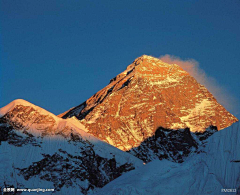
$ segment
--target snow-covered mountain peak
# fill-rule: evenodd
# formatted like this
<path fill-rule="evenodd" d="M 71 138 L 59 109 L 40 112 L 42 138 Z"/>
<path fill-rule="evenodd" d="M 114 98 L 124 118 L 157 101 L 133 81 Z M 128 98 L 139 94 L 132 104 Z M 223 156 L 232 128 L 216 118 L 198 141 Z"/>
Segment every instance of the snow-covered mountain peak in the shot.
<path fill-rule="evenodd" d="M 145 140 L 153 136 L 158 128 L 161 127 L 168 129 L 181 129 L 190 128 L 190 132 L 204 132 L 210 126 L 215 126 L 220 130 L 227 127 L 239 120 L 231 114 L 221 105 L 216 100 L 211 93 L 178 65 L 165 63 L 158 59 L 147 55 L 143 55 L 135 60 L 129 65 L 125 71 L 113 78 L 107 86 L 95 94 L 90 98 L 78 106 L 61 115 L 64 118 L 70 118 L 74 116 L 80 120 L 89 130 L 90 133 L 118 148 L 124 150 L 129 150 L 136 147 Z"/>
<path fill-rule="evenodd" d="M 97 188 L 102 187 L 107 183 L 124 173 L 135 168 L 143 165 L 142 161 L 128 153 L 126 153 L 91 135 L 81 122 L 74 117 L 66 119 L 62 119 L 47 111 L 24 100 L 16 100 L 1 109 L 0 126 L 0 173 L 0 193 L 3 188 L 13 187 L 14 188 L 53 188 L 57 191 L 61 191 L 62 194 L 66 194 L 70 190 L 72 194 L 84 194 Z"/>
<path fill-rule="evenodd" d="M 61 120 L 61 118 L 46 110 L 25 100 L 23 99 L 18 99 L 14 100 L 5 106 L 1 108 L 0 109 L 0 117 L 4 117 L 2 116 L 6 115 L 14 110 L 16 110 L 16 111 L 20 108 L 22 108 L 22 113 L 23 115 L 26 110 L 26 114 L 32 115 L 34 111 L 35 112 L 36 112 L 40 114 L 40 115 L 44 115 L 50 117 L 55 121 L 57 122 Z"/>
<path fill-rule="evenodd" d="M 15 100 L 14 100 L 5 106 L 1 108 L 0 109 L 0 117 L 4 116 L 5 114 L 11 110 L 16 106 L 19 105 L 28 106 L 35 107 L 35 108 L 39 106 L 36 106 L 33 104 L 25 100 L 21 99 L 17 99 Z M 43 108 L 38 107 L 41 109 Z"/>
<path fill-rule="evenodd" d="M 145 55 L 144 55 L 135 59 L 133 63 L 127 67 L 128 73 L 130 72 L 130 71 L 135 73 L 135 75 L 140 76 L 144 78 L 153 79 L 155 78 L 159 80 L 165 80 L 166 78 L 169 83 L 170 82 L 174 82 L 177 78 L 177 77 L 181 77 L 189 74 L 180 67 L 179 65 L 175 64 L 169 64 L 164 62 L 157 58 L 151 56 Z M 175 79 L 167 79 L 169 77 L 173 77 Z"/>
<path fill-rule="evenodd" d="M 93 135 L 88 133 L 88 129 L 75 117 L 65 119 L 61 118 L 46 110 L 27 101 L 20 99 L 18 99 L 13 101 L 4 107 L 0 109 L 1 113 L 0 120 L 0 128 L 4 124 L 3 126 L 14 128 L 20 135 L 24 134 L 32 137 L 41 138 L 48 138 L 53 141 L 59 139 L 72 140 L 79 139 L 85 142 L 92 143 L 97 151 L 103 152 L 107 149 L 108 152 L 117 153 L 121 155 L 124 153 L 118 149 L 99 139 Z M 129 153 L 127 156 L 131 156 Z"/>
<path fill-rule="evenodd" d="M 96 143 L 98 142 L 102 142 L 90 134 L 86 133 L 88 131 L 82 123 L 74 117 L 66 119 L 63 119 L 46 110 L 27 101 L 22 99 L 17 99 L 5 106 L 0 109 L 0 118 L 8 124 L 21 131 L 26 131 L 31 134 L 35 136 L 50 136 L 53 138 L 59 135 L 66 137 L 70 137 L 71 133 L 75 133 L 80 134 L 83 139 L 91 140 Z"/>

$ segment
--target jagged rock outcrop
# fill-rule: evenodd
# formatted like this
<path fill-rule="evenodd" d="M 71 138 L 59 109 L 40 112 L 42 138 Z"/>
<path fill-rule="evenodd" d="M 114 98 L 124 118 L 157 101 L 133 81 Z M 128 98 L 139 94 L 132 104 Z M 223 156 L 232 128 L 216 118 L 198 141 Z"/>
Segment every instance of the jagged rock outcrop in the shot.
<path fill-rule="evenodd" d="M 133 148 L 126 152 L 128 152 L 142 160 L 147 163 L 157 159 L 161 160 L 165 159 L 169 160 L 173 162 L 181 163 L 191 154 L 195 153 L 199 153 L 199 145 L 204 144 L 205 140 L 209 137 L 214 133 L 217 132 L 217 128 L 213 126 L 208 127 L 203 133 L 198 132 L 196 133 L 192 133 L 189 128 L 176 130 L 167 129 L 160 127 L 158 128 L 153 136 L 148 138 L 141 143 L 138 147 Z"/>
<path fill-rule="evenodd" d="M 149 162 L 156 159 L 162 160 L 163 159 L 167 159 L 174 162 L 183 162 L 185 157 L 186 157 L 190 154 L 188 153 L 196 152 L 198 148 L 198 144 L 194 137 L 192 135 L 189 129 L 189 128 L 178 130 L 171 130 L 160 127 L 156 130 L 155 134 L 144 141 L 137 147 L 127 151 L 145 162 Z"/>
<path fill-rule="evenodd" d="M 209 91 L 204 86 L 200 84 L 177 64 L 167 64 L 156 58 L 149 56 L 143 55 L 130 64 L 125 71 L 113 78 L 107 86 L 95 94 L 85 102 L 62 115 L 63 118 L 77 117 L 86 127 L 89 131 L 88 132 L 102 140 L 122 150 L 126 151 L 137 147 L 145 140 L 154 135 L 158 127 L 175 130 L 189 128 L 191 132 L 204 132 L 210 126 L 215 126 L 220 130 L 229 126 L 239 120 L 231 114 L 221 105 L 217 101 Z"/>

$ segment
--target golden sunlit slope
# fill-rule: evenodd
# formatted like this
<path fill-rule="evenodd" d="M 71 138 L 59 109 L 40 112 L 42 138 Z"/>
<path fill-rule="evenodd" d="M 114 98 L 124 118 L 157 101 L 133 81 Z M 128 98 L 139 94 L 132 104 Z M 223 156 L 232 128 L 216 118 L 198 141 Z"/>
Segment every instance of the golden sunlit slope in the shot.
<path fill-rule="evenodd" d="M 177 64 L 167 64 L 156 58 L 144 55 L 135 60 L 133 63 L 128 66 L 126 70 L 111 80 L 110 84 L 95 94 L 85 102 L 64 114 L 62 118 L 67 118 L 75 116 L 84 124 L 91 134 L 106 142 L 123 150 L 128 150 L 139 145 L 143 141 L 154 134 L 154 133 L 159 126 L 170 129 L 180 129 L 189 127 L 192 132 L 202 132 L 211 125 L 215 126 L 220 130 L 229 126 L 239 120 L 231 114 L 221 105 L 217 101 L 209 91 L 204 86 L 200 84 Z"/>

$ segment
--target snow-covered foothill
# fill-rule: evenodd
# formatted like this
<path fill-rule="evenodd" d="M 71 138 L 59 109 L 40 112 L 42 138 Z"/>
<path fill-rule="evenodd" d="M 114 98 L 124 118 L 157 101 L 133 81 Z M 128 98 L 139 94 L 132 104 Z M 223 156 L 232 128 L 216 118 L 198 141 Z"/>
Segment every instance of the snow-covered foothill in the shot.
<path fill-rule="evenodd" d="M 120 177 L 108 184 L 95 193 L 98 195 L 126 195 L 124 194 L 133 195 L 147 195 L 145 194 L 158 195 L 160 194 L 169 195 L 177 194 L 175 195 L 203 195 L 207 194 L 216 195 L 222 194 L 222 192 L 232 192 L 229 194 L 235 194 L 239 193 L 240 179 L 240 134 L 239 121 L 226 129 L 217 132 L 209 138 L 206 141 L 202 146 L 201 153 L 190 156 L 184 163 L 175 163 L 165 160 L 160 161 L 156 160 L 138 169 L 132 171 Z"/>

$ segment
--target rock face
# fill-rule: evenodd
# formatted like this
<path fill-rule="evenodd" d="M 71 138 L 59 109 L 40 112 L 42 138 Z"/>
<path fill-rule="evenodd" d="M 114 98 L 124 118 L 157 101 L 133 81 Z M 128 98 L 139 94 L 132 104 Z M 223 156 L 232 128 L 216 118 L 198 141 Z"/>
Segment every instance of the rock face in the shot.
<path fill-rule="evenodd" d="M 142 165 L 142 161 L 132 155 L 119 150 L 87 133 L 79 121 L 73 118 L 65 120 L 58 117 L 41 108 L 23 100 L 16 100 L 0 110 L 0 189 L 7 188 L 32 188 L 53 189 L 60 194 L 86 194 L 104 186 L 111 181 L 124 173 Z"/>
<path fill-rule="evenodd" d="M 215 126 L 220 130 L 227 127 L 239 120 L 231 114 L 221 105 L 216 100 L 213 96 L 203 85 L 199 84 L 196 80 L 180 67 L 176 64 L 167 64 L 156 58 L 143 55 L 130 64 L 125 71 L 113 78 L 107 86 L 95 94 L 85 102 L 78 106 L 61 115 L 64 118 L 70 118 L 74 116 L 80 120 L 86 127 L 89 131 L 88 132 L 102 140 L 120 149 L 126 151 L 139 146 L 142 142 L 155 134 L 156 130 L 160 127 L 167 129 L 182 129 L 189 128 L 191 132 L 203 133 L 209 126 Z"/>
<path fill-rule="evenodd" d="M 160 127 L 156 130 L 155 134 L 144 141 L 139 146 L 128 151 L 130 153 L 147 163 L 153 160 L 157 159 L 161 160 L 163 159 L 167 159 L 174 162 L 179 162 L 177 163 L 183 162 L 185 157 L 186 157 L 192 152 L 196 152 L 198 148 L 198 144 L 197 142 L 191 134 L 190 130 L 188 128 L 179 130 L 173 130 L 165 129 Z"/>
<path fill-rule="evenodd" d="M 141 143 L 138 147 L 133 148 L 126 152 L 128 152 L 142 160 L 147 163 L 157 159 L 161 160 L 165 159 L 169 160 L 173 162 L 182 163 L 190 154 L 195 153 L 200 153 L 199 146 L 204 144 L 206 139 L 212 135 L 213 133 L 217 132 L 217 128 L 213 126 L 209 126 L 203 133 L 196 132 L 198 133 L 192 133 L 189 128 L 176 130 L 167 129 L 160 127 L 158 128 L 153 136 L 148 138 Z"/>

